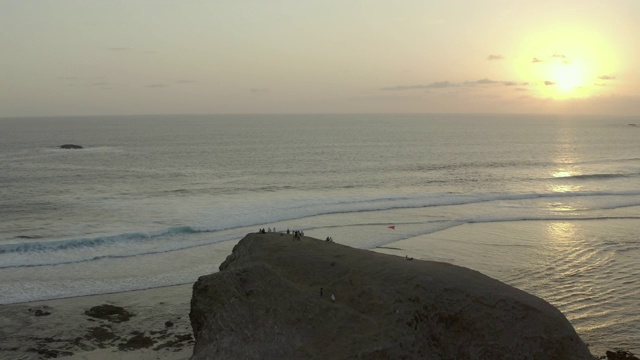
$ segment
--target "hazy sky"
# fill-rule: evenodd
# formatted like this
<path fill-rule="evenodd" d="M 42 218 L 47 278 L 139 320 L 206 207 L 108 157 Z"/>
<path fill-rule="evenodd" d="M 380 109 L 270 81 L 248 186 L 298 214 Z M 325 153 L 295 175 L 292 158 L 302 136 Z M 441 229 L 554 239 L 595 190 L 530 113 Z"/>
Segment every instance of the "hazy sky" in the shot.
<path fill-rule="evenodd" d="M 491 112 L 540 113 L 591 113 L 640 115 L 640 0 L 256 0 L 0 0 L 0 116 L 198 113 Z"/>

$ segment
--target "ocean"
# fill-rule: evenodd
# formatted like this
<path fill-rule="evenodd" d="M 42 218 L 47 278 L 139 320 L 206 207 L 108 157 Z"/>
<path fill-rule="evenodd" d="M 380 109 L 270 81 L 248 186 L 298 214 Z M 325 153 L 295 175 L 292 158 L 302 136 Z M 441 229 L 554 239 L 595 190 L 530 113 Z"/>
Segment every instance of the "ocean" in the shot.
<path fill-rule="evenodd" d="M 0 118 L 0 304 L 7 304 L 191 283 L 202 275 L 214 272 L 240 238 L 261 228 L 303 230 L 306 235 L 323 239 L 330 235 L 338 243 L 405 257 L 448 262 L 473 269 L 546 299 L 563 312 L 595 354 L 620 347 L 640 354 L 640 128 L 634 118 L 594 116 L 468 115 L 445 114 L 413 115 L 287 115 L 218 115 L 22 118 Z M 60 149 L 66 143 L 79 144 L 85 149 Z"/>

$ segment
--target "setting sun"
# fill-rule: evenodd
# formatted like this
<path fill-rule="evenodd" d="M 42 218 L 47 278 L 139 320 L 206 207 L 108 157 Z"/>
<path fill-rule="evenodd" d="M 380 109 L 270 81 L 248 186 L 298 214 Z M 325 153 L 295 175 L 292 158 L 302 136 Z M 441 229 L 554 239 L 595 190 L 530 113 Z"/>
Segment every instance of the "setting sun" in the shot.
<path fill-rule="evenodd" d="M 602 89 L 601 79 L 606 74 L 616 73 L 618 62 L 618 56 L 602 33 L 597 33 L 587 26 L 563 24 L 561 28 L 550 28 L 543 31 L 534 31 L 520 44 L 531 55 L 520 59 L 516 66 L 515 72 L 521 78 L 530 81 L 535 90 L 535 95 L 540 97 L 558 100 L 576 98 L 583 98 L 597 95 Z"/>
<path fill-rule="evenodd" d="M 551 97 L 558 99 L 570 97 L 580 97 L 590 95 L 589 87 L 593 86 L 593 77 L 583 63 L 579 61 L 562 60 L 551 64 L 543 70 L 543 75 L 548 80 L 545 80 L 545 93 Z"/>
<path fill-rule="evenodd" d="M 576 64 L 564 64 L 562 65 L 556 65 L 552 71 L 550 77 L 553 81 L 557 82 L 557 86 L 564 91 L 567 91 L 574 88 L 581 86 L 586 85 L 587 77 L 583 68 Z"/>

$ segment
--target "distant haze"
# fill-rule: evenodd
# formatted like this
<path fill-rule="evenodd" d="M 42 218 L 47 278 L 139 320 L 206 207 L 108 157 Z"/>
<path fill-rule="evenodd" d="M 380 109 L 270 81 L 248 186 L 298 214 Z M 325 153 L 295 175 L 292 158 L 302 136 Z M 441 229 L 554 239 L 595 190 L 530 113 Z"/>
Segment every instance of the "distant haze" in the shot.
<path fill-rule="evenodd" d="M 108 0 L 0 0 L 0 117 L 25 116 L 214 113 L 399 113 L 444 112 L 497 113 L 544 113 L 640 115 L 640 0 L 424 0 L 187 0 L 183 1 L 151 0 L 112 1 Z"/>

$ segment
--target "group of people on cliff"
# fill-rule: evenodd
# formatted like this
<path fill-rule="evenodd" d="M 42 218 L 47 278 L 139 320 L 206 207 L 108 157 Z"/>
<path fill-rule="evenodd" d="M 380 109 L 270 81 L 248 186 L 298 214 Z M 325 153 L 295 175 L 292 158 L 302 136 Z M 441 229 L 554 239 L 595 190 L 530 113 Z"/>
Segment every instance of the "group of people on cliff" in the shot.
<path fill-rule="evenodd" d="M 300 240 L 303 235 L 304 237 L 304 232 L 300 230 L 295 230 L 293 231 L 288 228 L 287 227 L 286 234 L 288 235 L 293 234 L 294 241 L 295 240 Z M 274 232 L 278 232 L 277 231 L 275 227 L 273 229 L 269 227 L 270 228 L 264 229 L 266 228 L 260 228 L 258 232 L 258 233 L 263 234 Z M 329 242 L 333 243 L 334 241 L 332 237 L 328 236 L 324 241 Z"/>
<path fill-rule="evenodd" d="M 300 240 L 303 235 L 304 237 L 304 233 L 303 231 L 295 230 L 297 231 L 293 231 L 293 235 L 295 240 Z M 287 234 L 290 234 L 290 230 L 288 228 L 287 230 Z"/>

